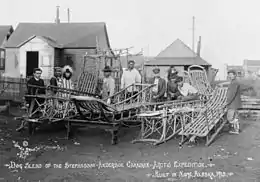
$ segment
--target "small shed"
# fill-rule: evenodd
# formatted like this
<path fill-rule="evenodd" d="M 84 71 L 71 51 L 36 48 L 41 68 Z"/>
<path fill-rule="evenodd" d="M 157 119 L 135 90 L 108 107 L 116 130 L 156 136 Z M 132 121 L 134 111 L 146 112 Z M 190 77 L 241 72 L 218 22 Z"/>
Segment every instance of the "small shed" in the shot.
<path fill-rule="evenodd" d="M 199 56 L 193 51 L 185 44 L 179 39 L 176 39 L 172 44 L 167 47 L 154 58 L 149 61 L 145 63 L 145 70 L 147 77 L 151 77 L 152 75 L 152 69 L 156 66 L 157 66 L 161 69 L 160 73 L 163 78 L 166 78 L 167 72 L 170 66 L 175 66 L 178 71 L 181 72 L 184 70 L 187 70 L 188 67 L 192 65 L 198 65 L 203 66 L 207 71 L 211 66 L 209 63 Z"/>
<path fill-rule="evenodd" d="M 43 71 L 42 77 L 49 78 L 53 75 L 53 67 L 68 65 L 72 66 L 74 70 L 74 79 L 76 79 L 81 70 L 83 57 L 86 53 L 91 54 L 95 54 L 98 46 L 101 50 L 110 50 L 110 45 L 106 28 L 106 24 L 102 22 L 94 22 L 92 23 L 20 23 L 8 41 L 5 46 L 6 52 L 6 60 L 5 75 L 11 77 L 18 77 L 21 75 L 25 77 L 32 75 L 33 69 L 36 67 L 40 67 Z"/>

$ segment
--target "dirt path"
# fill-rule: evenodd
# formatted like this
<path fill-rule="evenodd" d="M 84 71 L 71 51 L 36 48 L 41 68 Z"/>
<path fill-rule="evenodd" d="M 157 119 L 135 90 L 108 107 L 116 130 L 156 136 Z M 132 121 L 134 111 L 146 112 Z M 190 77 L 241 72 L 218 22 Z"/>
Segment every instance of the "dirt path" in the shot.
<path fill-rule="evenodd" d="M 1 164 L 0 175 L 0 181 L 18 181 L 69 182 L 99 182 L 103 182 L 107 181 L 116 182 L 138 182 L 175 181 L 196 181 L 200 182 L 213 181 L 256 182 L 260 182 L 260 122 L 256 121 L 243 121 L 242 130 L 244 131 L 238 136 L 234 135 L 230 135 L 224 131 L 210 147 L 206 147 L 201 143 L 194 146 L 185 145 L 182 149 L 178 145 L 179 139 L 173 139 L 156 147 L 148 144 L 131 144 L 130 141 L 135 138 L 138 132 L 138 128 L 122 130 L 120 134 L 120 143 L 115 146 L 110 145 L 110 135 L 103 131 L 96 129 L 87 130 L 85 129 L 77 132 L 77 138 L 73 140 L 69 140 L 64 139 L 65 131 L 50 127 L 38 132 L 33 137 L 28 138 L 27 133 L 19 133 L 15 132 L 15 128 L 18 123 L 10 118 L 5 119 L 1 115 L 0 128 L 0 160 Z M 33 153 L 24 161 L 20 159 L 16 156 L 19 151 L 11 141 L 16 141 L 22 146 L 22 141 L 28 141 L 29 148 L 42 147 L 39 151 Z M 9 169 L 4 165 L 11 164 L 11 160 L 15 162 L 17 168 Z M 38 166 L 29 166 L 25 164 L 27 162 L 34 164 Z M 38 169 L 23 169 L 26 167 L 38 167 Z M 71 164 L 81 164 L 81 166 L 74 166 Z M 205 177 L 198 177 L 199 174 Z M 23 167 L 22 171 L 19 167 Z"/>

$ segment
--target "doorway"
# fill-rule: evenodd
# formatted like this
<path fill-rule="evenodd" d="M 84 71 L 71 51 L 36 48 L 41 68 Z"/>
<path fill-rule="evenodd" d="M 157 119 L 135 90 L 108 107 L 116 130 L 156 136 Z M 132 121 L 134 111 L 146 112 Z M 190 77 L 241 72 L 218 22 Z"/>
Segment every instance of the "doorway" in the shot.
<path fill-rule="evenodd" d="M 26 55 L 26 77 L 32 76 L 33 74 L 33 72 L 34 68 L 38 68 L 39 64 L 39 52 L 37 51 L 28 51 Z"/>

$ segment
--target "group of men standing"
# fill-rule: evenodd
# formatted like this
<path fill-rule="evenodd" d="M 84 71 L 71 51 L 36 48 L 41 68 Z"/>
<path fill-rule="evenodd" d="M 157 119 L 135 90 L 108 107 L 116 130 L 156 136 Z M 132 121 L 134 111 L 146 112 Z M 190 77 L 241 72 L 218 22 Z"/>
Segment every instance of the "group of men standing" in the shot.
<path fill-rule="evenodd" d="M 54 69 L 54 75 L 51 79 L 49 84 L 51 87 L 50 89 L 52 94 L 56 94 L 57 92 L 57 88 L 74 89 L 74 85 L 72 79 L 71 79 L 73 75 L 73 71 L 71 67 L 67 65 L 67 66 L 62 67 L 64 68 L 56 67 Z M 35 68 L 33 72 L 33 77 L 30 78 L 27 83 L 28 89 L 28 95 L 45 94 L 46 94 L 46 90 L 44 81 L 45 80 L 41 79 L 42 70 L 39 68 Z M 63 96 L 67 93 L 62 93 L 63 95 Z"/>
<path fill-rule="evenodd" d="M 167 81 L 160 76 L 160 70 L 157 66 L 153 70 L 153 76 L 148 82 L 155 85 L 152 88 L 152 102 L 161 102 L 167 100 L 175 100 L 180 99 L 185 101 L 190 100 L 197 99 L 198 95 L 198 91 L 194 87 L 187 83 L 184 83 L 183 78 L 179 76 L 177 71 L 174 67 L 170 67 L 167 77 Z M 128 67 L 123 72 L 121 80 L 120 90 L 126 89 L 127 93 L 126 94 L 128 98 L 134 95 L 138 92 L 138 87 L 131 87 L 131 85 L 136 84 L 140 84 L 142 79 L 140 73 L 135 67 L 135 61 L 131 59 L 128 63 Z M 57 94 L 57 87 L 61 88 L 70 89 L 68 90 L 74 89 L 74 85 L 72 81 L 73 71 L 71 67 L 67 65 L 62 68 L 60 67 L 55 67 L 54 71 L 54 75 L 50 81 L 51 90 L 52 94 Z M 111 99 L 115 92 L 115 81 L 111 74 L 113 70 L 109 66 L 105 66 L 103 70 L 104 74 L 103 84 L 101 94 L 103 98 L 108 98 L 106 103 L 111 104 Z M 44 81 L 40 78 L 43 71 L 39 68 L 35 68 L 33 76 L 28 82 L 28 85 L 32 85 L 28 87 L 28 95 L 45 94 Z M 65 92 L 60 94 L 65 97 L 67 95 Z M 37 88 L 31 86 L 37 86 Z"/>
<path fill-rule="evenodd" d="M 154 85 L 152 88 L 152 102 L 161 102 L 167 100 L 180 100 L 185 101 L 198 99 L 199 95 L 197 89 L 192 86 L 188 83 L 184 83 L 183 77 L 178 76 L 177 70 L 173 66 L 168 70 L 167 81 L 160 76 L 160 70 L 157 66 L 153 70 L 153 78 L 149 80 L 149 83 Z M 227 106 L 228 110 L 227 117 L 232 126 L 230 132 L 237 134 L 239 133 L 239 126 L 237 110 L 241 107 L 241 99 L 240 86 L 236 79 L 236 72 L 232 70 L 228 72 L 231 82 L 229 86 L 227 96 Z M 54 71 L 54 75 L 50 81 L 51 90 L 52 94 L 57 94 L 57 87 L 61 88 L 70 89 L 75 89 L 74 85 L 72 81 L 73 71 L 70 66 L 64 66 L 64 68 L 56 67 Z M 127 97 L 132 96 L 138 92 L 138 87 L 129 87 L 133 84 L 141 84 L 141 76 L 139 72 L 135 67 L 135 61 L 131 59 L 128 63 L 128 68 L 124 70 L 121 79 L 121 84 L 120 89 L 127 89 Z M 111 74 L 112 70 L 108 65 L 103 69 L 104 75 L 102 91 L 102 97 L 107 98 L 107 103 L 111 104 L 111 99 L 115 92 L 115 81 Z M 42 70 L 39 68 L 35 68 L 33 73 L 33 77 L 28 80 L 28 95 L 46 94 L 46 90 L 44 86 L 44 82 L 41 78 Z M 61 93 L 63 97 L 67 95 L 66 93 Z M 30 106 L 30 96 L 27 101 Z"/>
<path fill-rule="evenodd" d="M 154 85 L 152 88 L 152 102 L 160 102 L 168 100 L 177 100 L 177 99 L 186 101 L 190 100 L 194 100 L 198 98 L 198 91 L 194 87 L 187 83 L 184 83 L 183 77 L 178 76 L 178 72 L 174 67 L 170 67 L 167 77 L 167 84 L 165 79 L 160 76 L 160 70 L 157 66 L 153 70 L 153 77 L 147 82 Z M 139 72 L 135 67 L 135 61 L 131 59 L 128 63 L 128 68 L 124 70 L 121 78 L 121 82 L 120 89 L 127 89 L 127 97 L 134 95 L 138 92 L 138 88 L 129 86 L 133 84 L 137 84 L 141 83 L 141 76 Z M 105 99 L 107 95 L 112 96 L 114 93 L 115 86 L 115 82 L 111 75 L 112 70 L 107 66 L 103 69 L 105 77 L 103 83 L 103 87 L 102 96 L 103 94 Z M 107 103 L 111 103 L 111 99 L 108 99 Z M 109 72 L 109 74 L 106 73 Z"/>
<path fill-rule="evenodd" d="M 185 83 L 183 77 L 182 77 L 178 75 L 178 71 L 172 66 L 171 66 L 168 71 L 167 78 L 167 84 L 165 79 L 160 76 L 160 69 L 157 67 L 153 69 L 153 73 L 154 75 L 152 79 L 151 79 L 149 83 L 155 85 L 152 89 L 153 97 L 153 101 L 158 102 L 166 101 L 167 100 L 171 101 L 172 100 L 184 100 L 182 101 L 194 100 L 198 99 L 198 93 L 197 89 L 192 86 L 188 83 Z"/>

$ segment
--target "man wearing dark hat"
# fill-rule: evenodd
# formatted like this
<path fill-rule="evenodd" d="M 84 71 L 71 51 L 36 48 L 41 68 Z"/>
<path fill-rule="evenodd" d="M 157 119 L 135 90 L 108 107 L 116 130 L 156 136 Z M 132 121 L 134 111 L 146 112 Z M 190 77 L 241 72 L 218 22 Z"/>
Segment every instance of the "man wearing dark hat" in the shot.
<path fill-rule="evenodd" d="M 178 76 L 178 72 L 174 66 L 171 66 L 168 71 L 168 76 L 167 74 L 168 81 L 173 78 L 175 78 L 175 80 Z"/>
<path fill-rule="evenodd" d="M 154 77 L 150 80 L 150 84 L 155 84 L 155 85 L 152 89 L 152 101 L 155 102 L 160 102 L 164 100 L 164 96 L 166 89 L 166 81 L 162 78 L 160 76 L 160 69 L 157 67 L 156 66 L 153 70 Z"/>
<path fill-rule="evenodd" d="M 176 81 L 178 77 L 179 76 L 175 73 L 171 74 L 173 73 L 169 73 L 168 75 L 167 90 L 167 100 L 175 100 L 179 97 L 177 96 L 180 96 L 180 91 L 179 93 L 178 87 Z"/>
<path fill-rule="evenodd" d="M 227 115 L 227 119 L 231 125 L 231 128 L 230 133 L 235 134 L 239 134 L 239 126 L 238 115 L 237 111 L 241 106 L 241 96 L 240 85 L 237 80 L 236 77 L 236 71 L 234 70 L 229 70 L 228 72 L 228 76 L 231 81 L 228 87 L 227 96 L 227 105 L 226 105 L 228 109 Z"/>
<path fill-rule="evenodd" d="M 108 104 L 111 104 L 111 98 L 114 94 L 115 90 L 115 81 L 113 77 L 111 76 L 112 70 L 109 66 L 105 66 L 104 70 L 103 68 L 104 76 L 103 82 L 102 95 L 103 100 L 104 98 L 108 98 L 107 101 Z"/>
<path fill-rule="evenodd" d="M 56 87 L 60 87 L 62 83 L 61 77 L 62 75 L 62 71 L 61 67 L 55 67 L 54 70 L 54 75 L 51 79 L 50 82 L 50 86 Z M 51 88 L 52 93 L 55 94 L 56 94 L 57 90 L 55 88 Z"/>

